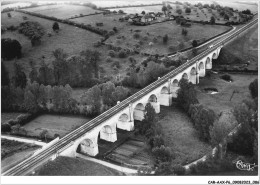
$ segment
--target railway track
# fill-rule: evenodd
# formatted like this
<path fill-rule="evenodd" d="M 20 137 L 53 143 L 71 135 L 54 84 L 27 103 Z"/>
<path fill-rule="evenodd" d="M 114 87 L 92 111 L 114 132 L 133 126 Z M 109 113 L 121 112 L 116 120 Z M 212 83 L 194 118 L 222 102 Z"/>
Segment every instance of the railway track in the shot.
<path fill-rule="evenodd" d="M 173 77 L 184 70 L 188 67 L 194 64 L 199 60 L 215 50 L 219 47 L 224 45 L 230 41 L 244 31 L 250 27 L 257 23 L 258 19 L 255 19 L 249 23 L 236 31 L 224 36 L 221 40 L 216 43 L 215 42 L 213 47 L 206 50 L 177 68 L 162 77 L 136 93 L 126 99 L 105 112 L 73 131 L 68 134 L 59 140 L 59 141 L 45 149 L 41 152 L 35 155 L 30 157 L 9 170 L 5 171 L 2 175 L 9 176 L 20 175 L 24 175 L 29 172 L 33 169 L 38 166 L 43 162 L 47 160 L 58 152 L 64 150 L 68 145 L 72 145 L 75 140 L 94 128 L 109 118 L 128 106 L 133 102 L 141 98 L 146 94 L 150 92 L 167 81 L 171 77 Z"/>

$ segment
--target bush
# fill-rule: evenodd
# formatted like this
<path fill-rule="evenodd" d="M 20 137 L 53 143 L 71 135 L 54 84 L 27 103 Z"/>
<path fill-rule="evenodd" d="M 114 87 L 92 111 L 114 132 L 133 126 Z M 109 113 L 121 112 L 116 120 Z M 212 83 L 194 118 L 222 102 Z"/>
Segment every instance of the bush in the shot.
<path fill-rule="evenodd" d="M 121 67 L 119 61 L 114 61 L 111 66 L 113 69 L 115 67 L 119 69 Z"/>
<path fill-rule="evenodd" d="M 108 52 L 108 55 L 111 57 L 115 57 L 116 55 L 115 51 L 111 50 Z"/>
<path fill-rule="evenodd" d="M 163 162 L 159 164 L 155 172 L 156 175 L 173 175 L 174 173 L 174 172 L 171 162 Z"/>
<path fill-rule="evenodd" d="M 7 125 L 8 124 L 11 126 L 15 126 L 13 125 L 17 124 L 17 120 L 16 120 L 10 119 L 12 120 L 7 121 Z"/>
<path fill-rule="evenodd" d="M 179 175 L 184 175 L 186 170 L 185 169 L 182 165 L 178 164 L 176 165 L 174 165 L 173 168 L 174 174 Z"/>
<path fill-rule="evenodd" d="M 108 63 L 111 63 L 113 60 L 109 55 L 106 59 L 107 64 Z"/>
<path fill-rule="evenodd" d="M 151 146 L 152 148 L 157 147 L 162 147 L 160 146 L 164 145 L 164 140 L 162 136 L 161 135 L 157 135 L 153 137 L 152 140 L 152 145 Z"/>
<path fill-rule="evenodd" d="M 118 54 L 119 59 L 120 58 L 124 58 L 128 56 L 127 55 L 125 51 L 124 50 L 120 50 Z"/>
<path fill-rule="evenodd" d="M 1 125 L 1 130 L 2 134 L 4 132 L 10 132 L 11 131 L 11 127 L 8 123 L 4 123 L 2 124 Z"/>
<path fill-rule="evenodd" d="M 138 39 L 140 38 L 140 34 L 138 33 L 134 33 L 133 38 Z"/>
<path fill-rule="evenodd" d="M 56 22 L 54 22 L 52 27 L 53 31 L 58 31 L 59 29 L 59 24 Z"/>
<path fill-rule="evenodd" d="M 156 147 L 152 149 L 152 152 L 153 154 L 156 158 L 159 163 L 162 162 L 170 162 L 172 160 L 172 156 L 171 151 L 169 147 L 165 147 L 163 144 L 161 147 Z"/>
<path fill-rule="evenodd" d="M 233 81 L 230 75 L 226 74 L 225 74 L 221 76 L 222 79 L 229 82 L 232 81 Z"/>

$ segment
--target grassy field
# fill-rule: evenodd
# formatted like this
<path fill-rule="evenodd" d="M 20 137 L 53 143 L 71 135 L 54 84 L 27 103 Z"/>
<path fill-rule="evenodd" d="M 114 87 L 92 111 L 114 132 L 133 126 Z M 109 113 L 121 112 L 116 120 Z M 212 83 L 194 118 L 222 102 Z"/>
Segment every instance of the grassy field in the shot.
<path fill-rule="evenodd" d="M 62 137 L 68 133 L 74 130 L 85 123 L 89 121 L 90 119 L 84 117 L 76 116 L 68 116 L 50 115 L 41 115 L 35 119 L 25 125 L 24 128 L 27 131 L 27 135 L 32 136 L 39 136 L 39 135 L 43 130 L 47 130 L 48 132 L 48 136 L 52 137 L 56 134 L 59 134 L 61 138 Z"/>
<path fill-rule="evenodd" d="M 129 48 L 134 48 L 136 44 L 140 46 L 140 51 L 153 54 L 158 53 L 161 55 L 178 50 L 178 44 L 181 42 L 185 43 L 182 49 L 186 47 L 191 47 L 191 42 L 195 39 L 202 42 L 229 29 L 229 27 L 224 26 L 208 25 L 204 25 L 193 23 L 191 27 L 187 28 L 188 33 L 186 37 L 182 35 L 182 28 L 179 24 L 178 26 L 175 21 L 170 21 L 146 26 L 133 26 L 125 27 L 124 31 L 119 32 L 119 34 L 111 37 L 105 42 L 112 43 L 118 46 Z M 163 44 L 163 37 L 166 33 L 168 36 L 168 40 L 167 44 Z M 136 39 L 132 38 L 137 31 L 141 38 Z M 169 51 L 169 46 L 174 46 L 176 49 Z M 123 36 L 126 38 L 118 39 Z M 158 39 L 154 42 L 154 38 Z M 152 41 L 153 45 L 149 45 Z"/>
<path fill-rule="evenodd" d="M 119 10 L 123 10 L 125 13 L 130 14 L 137 14 L 135 13 L 141 14 L 142 11 L 149 12 L 161 12 L 162 6 L 163 5 L 158 5 L 156 6 L 152 6 L 136 7 L 120 8 L 109 9 L 110 11 L 114 11 L 114 10 L 118 11 Z"/>
<path fill-rule="evenodd" d="M 114 170 L 99 164 L 89 161 L 88 161 L 78 158 L 62 157 L 58 157 L 53 161 L 51 161 L 43 165 L 40 169 L 36 171 L 35 175 L 40 176 L 117 176 L 122 175 L 121 172 Z"/>
<path fill-rule="evenodd" d="M 243 100 L 250 96 L 250 93 L 248 87 L 251 82 L 258 77 L 256 76 L 258 75 L 246 75 L 234 74 L 230 74 L 233 80 L 231 83 L 224 80 L 220 78 L 220 75 L 214 74 L 212 74 L 210 78 L 202 78 L 197 86 L 195 86 L 195 87 L 197 91 L 197 97 L 200 103 L 212 109 L 217 113 L 221 113 L 220 112 L 225 110 L 229 110 L 233 108 Z M 213 88 L 212 87 L 217 89 L 219 93 L 215 94 L 207 94 L 204 89 L 209 87 Z M 240 93 L 235 93 L 233 97 L 230 102 L 230 98 L 234 90 L 236 90 Z"/>
<path fill-rule="evenodd" d="M 60 29 L 59 33 L 54 33 L 52 30 L 53 21 L 48 20 L 32 16 L 17 12 L 12 12 L 12 18 L 7 18 L 7 14 L 3 12 L 1 19 L 3 26 L 10 26 L 12 25 L 17 26 L 24 21 L 22 16 L 27 16 L 29 21 L 36 21 L 40 23 L 44 27 L 46 34 L 41 38 L 42 42 L 40 46 L 34 47 L 31 46 L 31 42 L 28 38 L 23 35 L 18 33 L 17 31 L 13 32 L 7 32 L 2 34 L 1 38 L 8 38 L 17 39 L 21 43 L 22 47 L 22 51 L 23 55 L 21 59 L 17 59 L 18 63 L 21 63 L 27 75 L 31 70 L 29 63 L 30 60 L 34 60 L 36 64 L 36 67 L 39 66 L 43 56 L 46 63 L 50 64 L 54 58 L 51 53 L 56 49 L 61 48 L 70 55 L 76 55 L 84 50 L 93 48 L 93 43 L 101 39 L 101 36 L 91 32 L 68 25 L 59 23 Z M 5 64 L 11 76 L 12 76 L 13 72 L 13 66 L 14 60 L 9 61 L 5 61 Z M 52 35 L 51 37 L 47 37 L 47 33 L 51 33 Z"/>
<path fill-rule="evenodd" d="M 15 119 L 20 115 L 24 114 L 23 113 L 13 112 L 10 113 L 10 112 L 6 113 L 1 113 L 1 123 L 4 123 L 8 121 L 8 120 Z"/>
<path fill-rule="evenodd" d="M 95 27 L 96 27 L 96 23 L 102 22 L 105 25 L 99 28 L 106 29 L 108 31 L 112 31 L 113 29 L 113 27 L 117 27 L 119 30 L 126 26 L 127 22 L 122 22 L 118 21 L 120 20 L 118 19 L 123 17 L 123 15 L 113 15 L 115 14 L 107 15 L 99 14 L 95 15 L 78 18 L 72 20 L 79 23 L 90 24 Z"/>
<path fill-rule="evenodd" d="M 48 5 L 31 8 L 26 9 L 26 11 L 28 11 L 38 13 L 49 16 L 52 16 L 57 18 L 66 19 L 73 17 L 76 15 L 81 15 L 79 14 L 87 15 L 97 13 L 102 11 L 92 9 L 92 8 L 85 6 L 64 4 L 60 4 L 58 5 Z"/>
<path fill-rule="evenodd" d="M 113 7 L 120 6 L 137 5 L 146 5 L 155 4 L 162 3 L 157 1 L 159 0 L 150 0 L 148 1 L 144 0 L 140 0 L 126 1 L 110 0 L 98 0 L 100 1 L 96 1 L 93 3 L 99 7 Z"/>
<path fill-rule="evenodd" d="M 177 164 L 181 164 L 184 165 L 194 161 L 202 157 L 206 154 L 212 150 L 210 145 L 199 140 L 198 134 L 196 130 L 194 129 L 193 124 L 188 116 L 186 112 L 185 112 L 180 108 L 176 106 L 178 105 L 174 105 L 170 107 L 161 106 L 161 111 L 159 115 L 159 122 L 162 127 L 164 135 L 164 139 L 166 143 L 166 146 L 169 146 L 175 154 L 175 158 L 173 162 Z"/>
<path fill-rule="evenodd" d="M 31 144 L 14 141 L 5 139 L 1 139 L 1 170 L 4 171 L 4 170 L 9 168 L 19 162 L 23 160 L 33 153 L 33 152 L 39 148 L 39 146 Z"/>

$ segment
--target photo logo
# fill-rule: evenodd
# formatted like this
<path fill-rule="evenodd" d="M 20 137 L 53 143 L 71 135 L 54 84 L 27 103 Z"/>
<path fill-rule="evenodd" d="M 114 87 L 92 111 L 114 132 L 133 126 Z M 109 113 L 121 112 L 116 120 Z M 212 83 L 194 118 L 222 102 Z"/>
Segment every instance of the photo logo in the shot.
<path fill-rule="evenodd" d="M 241 160 L 239 160 L 233 163 L 236 163 L 236 167 L 240 170 L 254 171 L 255 170 L 253 169 L 259 165 L 255 165 L 255 162 L 254 164 L 246 163 L 245 163 Z"/>

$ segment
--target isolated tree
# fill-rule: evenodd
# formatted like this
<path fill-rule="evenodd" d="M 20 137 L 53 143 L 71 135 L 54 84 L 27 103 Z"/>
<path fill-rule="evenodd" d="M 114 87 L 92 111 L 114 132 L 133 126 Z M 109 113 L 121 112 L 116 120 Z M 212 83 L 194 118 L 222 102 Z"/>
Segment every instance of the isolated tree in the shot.
<path fill-rule="evenodd" d="M 197 40 L 193 40 L 192 42 L 192 46 L 195 47 L 197 47 L 198 43 L 197 44 Z"/>
<path fill-rule="evenodd" d="M 211 16 L 210 22 L 211 24 L 215 24 L 215 17 L 213 16 Z"/>
<path fill-rule="evenodd" d="M 52 27 L 53 31 L 58 31 L 59 29 L 59 24 L 56 22 L 54 22 Z"/>
<path fill-rule="evenodd" d="M 163 38 L 163 42 L 165 45 L 168 41 L 168 35 L 166 33 Z"/>
<path fill-rule="evenodd" d="M 185 10 L 185 13 L 191 13 L 191 8 L 187 7 Z"/>
<path fill-rule="evenodd" d="M 1 62 L 1 86 L 8 86 L 10 82 L 9 77 L 8 71 L 7 71 L 3 62 Z"/>
<path fill-rule="evenodd" d="M 147 103 L 145 107 L 145 116 L 144 116 L 146 121 L 151 124 L 153 124 L 155 122 L 155 118 L 156 114 L 155 110 L 151 104 L 152 103 Z"/>
<path fill-rule="evenodd" d="M 9 38 L 3 38 L 5 39 L 1 39 L 1 56 L 4 60 L 5 59 L 9 60 L 18 57 L 16 58 L 20 58 L 21 57 L 21 53 L 22 47 L 20 43 L 16 40 L 13 40 Z"/>
<path fill-rule="evenodd" d="M 125 12 L 123 10 L 119 10 L 119 11 L 117 12 L 121 14 Z"/>
<path fill-rule="evenodd" d="M 167 7 L 164 5 L 163 4 L 162 10 L 166 16 Z"/>
<path fill-rule="evenodd" d="M 144 11 L 142 11 L 141 14 L 145 15 L 147 13 Z"/>
<path fill-rule="evenodd" d="M 188 32 L 188 30 L 184 28 L 182 30 L 182 35 L 187 36 Z"/>
<path fill-rule="evenodd" d="M 181 14 L 182 14 L 182 9 L 178 9 L 177 8 L 176 13 Z"/>
<path fill-rule="evenodd" d="M 7 15 L 10 19 L 12 17 L 10 12 L 8 12 Z"/>
<path fill-rule="evenodd" d="M 113 27 L 113 30 L 116 34 L 118 31 L 117 27 Z"/>

